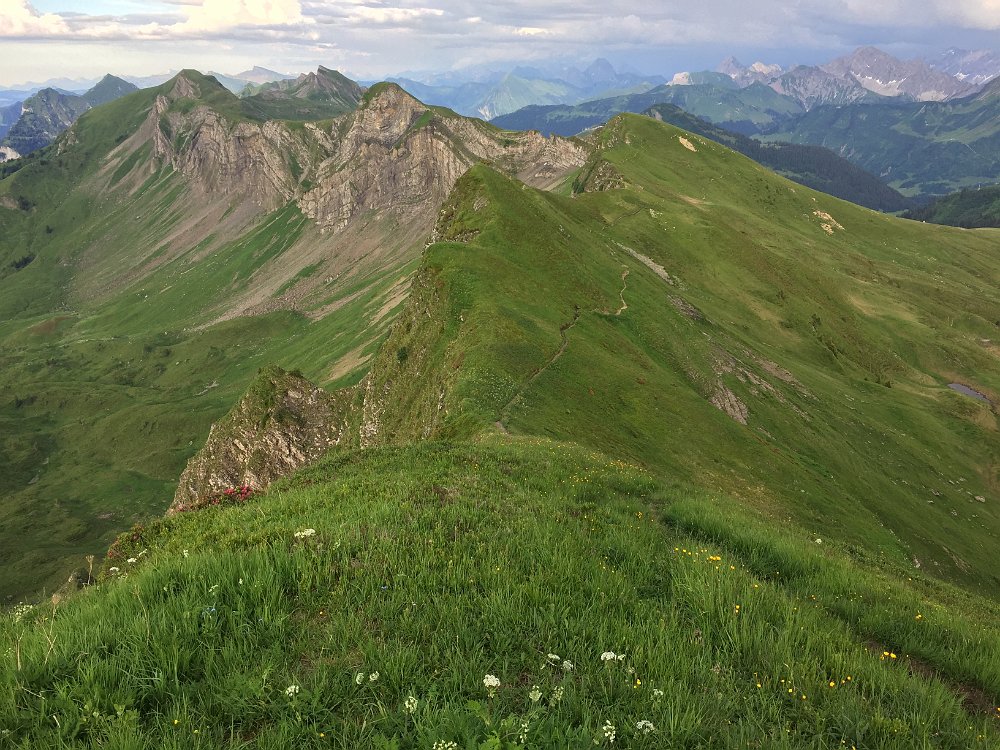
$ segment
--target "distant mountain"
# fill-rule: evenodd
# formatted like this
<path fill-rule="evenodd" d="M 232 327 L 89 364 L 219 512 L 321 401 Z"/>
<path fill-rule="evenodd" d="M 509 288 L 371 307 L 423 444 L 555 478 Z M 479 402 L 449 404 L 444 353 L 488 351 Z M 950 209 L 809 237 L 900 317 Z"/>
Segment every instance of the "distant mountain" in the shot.
<path fill-rule="evenodd" d="M 250 83 L 259 84 L 282 80 L 293 79 L 297 76 L 277 72 L 259 66 L 255 66 L 249 70 L 235 74 L 233 77 Z"/>
<path fill-rule="evenodd" d="M 390 78 L 409 93 L 428 103 L 448 107 L 461 114 L 489 119 L 514 112 L 526 106 L 541 105 L 575 104 L 597 98 L 645 92 L 665 82 L 664 78 L 617 71 L 608 60 L 598 59 L 585 68 L 565 67 L 549 70 L 522 66 L 498 75 L 484 72 L 477 80 L 460 80 L 453 76 L 429 81 L 418 81 L 408 78 Z"/>
<path fill-rule="evenodd" d="M 766 135 L 767 139 L 824 146 L 883 179 L 906 196 L 941 196 L 966 187 L 1000 182 L 1000 79 L 996 79 L 979 92 L 968 97 L 941 102 L 912 102 L 897 98 L 838 107 L 818 107 L 800 117 L 780 123 Z"/>
<path fill-rule="evenodd" d="M 250 116 L 265 119 L 304 120 L 329 118 L 354 110 L 364 94 L 363 88 L 337 71 L 320 66 L 316 72 L 301 75 L 294 79 L 285 79 L 258 85 L 250 84 L 246 87 L 241 103 L 243 111 Z"/>
<path fill-rule="evenodd" d="M 9 105 L 0 107 L 0 141 L 4 138 L 21 115 L 22 107 L 22 102 L 15 102 Z"/>
<path fill-rule="evenodd" d="M 921 60 L 902 61 L 874 47 L 863 47 L 848 56 L 842 57 L 820 66 L 825 71 L 841 78 L 852 78 L 865 88 L 877 94 L 894 97 L 904 96 L 919 101 L 940 101 L 968 95 L 975 91 L 975 86 L 961 81 L 947 73 L 934 70 Z"/>
<path fill-rule="evenodd" d="M 615 115 L 624 112 L 642 113 L 656 104 L 672 103 L 697 116 L 733 131 L 749 135 L 773 127 L 804 112 L 804 108 L 792 98 L 780 94 L 759 82 L 742 89 L 711 84 L 663 85 L 644 93 L 598 99 L 573 106 L 567 105 L 545 107 L 532 106 L 492 120 L 493 124 L 512 130 L 535 129 L 547 134 L 574 135 L 586 129 L 602 124 Z"/>
<path fill-rule="evenodd" d="M 647 110 L 644 114 L 713 140 L 738 152 L 798 183 L 860 205 L 877 210 L 895 212 L 911 207 L 912 202 L 874 176 L 825 148 L 787 143 L 765 143 L 718 127 L 671 104 L 659 104 Z"/>
<path fill-rule="evenodd" d="M 694 85 L 709 84 L 728 89 L 739 88 L 737 82 L 730 76 L 724 73 L 711 71 L 698 71 L 694 72 L 682 72 L 675 74 L 668 85 Z"/>
<path fill-rule="evenodd" d="M 22 114 L 9 130 L 1 144 L 23 155 L 47 145 L 58 135 L 69 127 L 77 118 L 92 106 L 81 96 L 66 95 L 47 87 L 25 101 L 22 106 Z"/>
<path fill-rule="evenodd" d="M 0 144 L 20 155 L 24 155 L 47 145 L 71 125 L 78 117 L 91 108 L 114 100 L 137 89 L 134 85 L 114 76 L 107 75 L 84 95 L 67 94 L 52 88 L 47 88 L 30 97 L 22 104 L 20 117 L 9 129 Z"/>
<path fill-rule="evenodd" d="M 1000 53 L 990 50 L 979 50 L 971 51 L 955 48 L 950 48 L 938 57 L 927 60 L 927 64 L 933 69 L 950 75 L 969 84 L 976 86 L 982 85 L 1000 76 Z"/>
<path fill-rule="evenodd" d="M 716 72 L 726 75 L 732 79 L 741 87 L 745 87 L 755 83 L 768 83 L 784 71 L 780 65 L 756 62 L 749 66 L 745 66 L 734 57 L 729 57 L 720 64 Z"/>
<path fill-rule="evenodd" d="M 815 66 L 798 66 L 780 76 L 768 84 L 777 92 L 794 98 L 807 110 L 825 104 L 839 106 L 856 102 L 875 102 L 881 97 L 865 88 L 855 79 L 835 75 Z"/>
<path fill-rule="evenodd" d="M 136 86 L 118 77 L 108 74 L 81 97 L 92 107 L 112 101 L 136 90 Z"/>
<path fill-rule="evenodd" d="M 992 185 L 979 188 L 968 188 L 941 198 L 927 205 L 907 212 L 903 217 L 920 221 L 969 228 L 1000 227 L 1000 185 Z"/>

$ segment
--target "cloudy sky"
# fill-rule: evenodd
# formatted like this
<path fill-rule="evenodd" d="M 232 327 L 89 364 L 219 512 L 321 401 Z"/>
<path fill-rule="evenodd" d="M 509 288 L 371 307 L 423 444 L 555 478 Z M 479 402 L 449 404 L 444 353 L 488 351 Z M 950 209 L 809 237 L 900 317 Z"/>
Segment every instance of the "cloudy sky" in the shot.
<path fill-rule="evenodd" d="M 285 72 L 296 72 L 324 64 L 361 77 L 374 78 L 404 71 L 453 69 L 481 63 L 554 59 L 586 61 L 601 56 L 646 72 L 669 75 L 680 70 L 710 68 L 731 53 L 746 61 L 815 63 L 868 43 L 905 57 L 940 51 L 949 46 L 1000 47 L 1000 0 L 643 0 L 361 0 L 0 0 L 0 86 L 59 77 L 95 77 L 105 72 L 145 75 L 188 67 L 234 73 L 256 64 Z"/>

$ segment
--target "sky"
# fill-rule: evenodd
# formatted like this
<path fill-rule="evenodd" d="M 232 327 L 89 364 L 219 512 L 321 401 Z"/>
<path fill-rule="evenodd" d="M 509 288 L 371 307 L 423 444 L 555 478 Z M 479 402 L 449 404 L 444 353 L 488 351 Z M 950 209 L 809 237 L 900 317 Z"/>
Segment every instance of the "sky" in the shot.
<path fill-rule="evenodd" d="M 467 0 L 0 0 L 0 86 L 58 78 L 95 78 L 105 73 L 147 75 L 189 68 L 233 74 L 257 64 L 281 72 L 302 72 L 322 64 L 368 80 L 406 72 L 455 70 L 482 64 L 536 63 L 551 60 L 587 62 L 599 56 L 646 73 L 669 76 L 678 71 L 711 69 L 732 53 L 745 62 L 818 63 L 870 43 L 902 58 L 938 53 L 951 46 L 975 49 L 1000 47 L 1000 0 L 684 0 L 505 0 L 498 2 Z"/>

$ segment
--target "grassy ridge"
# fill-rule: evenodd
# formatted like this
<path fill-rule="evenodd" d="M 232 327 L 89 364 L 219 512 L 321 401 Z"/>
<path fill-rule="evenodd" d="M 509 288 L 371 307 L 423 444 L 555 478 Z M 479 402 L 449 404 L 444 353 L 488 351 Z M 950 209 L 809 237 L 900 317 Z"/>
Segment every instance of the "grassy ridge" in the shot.
<path fill-rule="evenodd" d="M 994 719 L 967 715 L 960 695 L 932 672 L 990 689 L 998 688 L 996 633 L 952 601 L 947 617 L 927 598 L 962 597 L 925 580 L 920 590 L 862 569 L 835 547 L 767 527 L 688 491 L 667 490 L 641 469 L 574 447 L 542 441 L 492 440 L 478 446 L 426 445 L 335 455 L 246 505 L 173 516 L 122 538 L 101 588 L 90 595 L 21 613 L 0 625 L 13 648 L 0 671 L 0 720 L 11 747 L 430 747 L 436 742 L 457 742 L 460 747 L 585 747 L 619 745 L 640 747 L 987 748 L 999 740 Z M 877 593 L 860 633 L 839 612 Z M 861 644 L 873 636 L 885 637 L 886 658 Z M 501 682 L 492 694 L 483 681 L 488 674 Z M 925 667 L 919 671 L 906 655 L 920 653 Z M 975 654 L 974 664 L 961 664 L 962 654 Z M 850 569 L 850 579 L 825 574 Z M 624 656 L 602 661 L 604 651 Z"/>
<path fill-rule="evenodd" d="M 952 380 L 975 382 L 982 393 L 997 394 L 1000 377 L 995 356 L 984 345 L 1000 316 L 991 286 L 998 277 L 989 234 L 975 235 L 896 220 L 793 186 L 716 144 L 696 138 L 690 151 L 678 131 L 644 118 L 629 117 L 606 129 L 607 147 L 598 157 L 603 165 L 642 190 L 619 189 L 567 198 L 530 191 L 483 167 L 470 171 L 445 207 L 439 232 L 445 241 L 426 251 L 428 297 L 392 335 L 379 368 L 396 403 L 422 403 L 391 429 L 394 435 L 420 437 L 432 423 L 436 435 L 457 438 L 494 428 L 576 442 L 639 462 L 658 473 L 726 493 L 781 517 L 791 516 L 820 537 L 832 537 L 994 594 L 998 583 L 991 562 L 1000 523 L 996 507 L 1000 457 L 993 409 L 947 389 Z M 744 405 L 746 426 L 712 405 Z M 392 361 L 402 348 L 409 353 L 405 363 Z M 665 279 L 639 258 L 659 265 Z"/>

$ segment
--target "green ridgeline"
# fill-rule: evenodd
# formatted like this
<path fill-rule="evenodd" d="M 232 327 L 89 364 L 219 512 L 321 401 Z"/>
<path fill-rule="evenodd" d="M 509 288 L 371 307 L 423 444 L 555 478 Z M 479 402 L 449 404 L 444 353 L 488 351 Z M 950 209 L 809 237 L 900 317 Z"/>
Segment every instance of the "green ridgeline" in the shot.
<path fill-rule="evenodd" d="M 987 340 L 999 319 L 995 232 L 967 232 L 892 219 L 789 183 L 719 145 L 646 118 L 624 115 L 600 132 L 600 147 L 575 184 L 608 190 L 564 196 L 534 191 L 485 166 L 473 168 L 452 191 L 405 308 L 371 367 L 369 414 L 385 447 L 340 451 L 245 503 L 174 515 L 122 535 L 99 570 L 100 586 L 4 618 L 0 721 L 13 747 L 595 747 L 626 747 L 987 748 L 996 746 L 1000 672 L 993 559 L 998 520 L 996 419 L 990 406 L 947 389 L 954 379 L 996 397 L 1000 372 Z"/>

